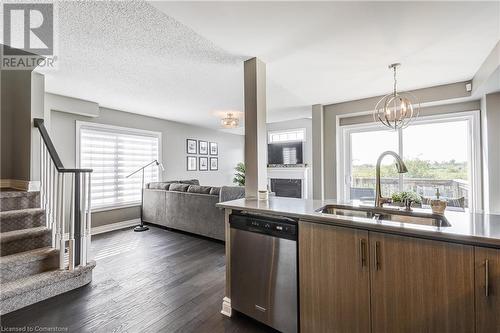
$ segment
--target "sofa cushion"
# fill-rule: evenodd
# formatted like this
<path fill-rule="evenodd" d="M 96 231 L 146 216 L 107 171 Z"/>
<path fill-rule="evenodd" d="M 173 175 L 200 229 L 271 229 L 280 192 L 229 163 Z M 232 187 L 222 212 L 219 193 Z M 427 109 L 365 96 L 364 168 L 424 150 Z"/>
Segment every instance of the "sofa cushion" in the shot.
<path fill-rule="evenodd" d="M 212 195 L 214 195 L 219 196 L 220 194 L 220 187 L 211 187 L 209 194 Z"/>
<path fill-rule="evenodd" d="M 200 185 L 199 180 L 195 179 L 190 179 L 192 180 L 181 180 L 177 182 L 183 184 L 196 185 Z"/>
<path fill-rule="evenodd" d="M 169 190 L 170 182 L 152 182 L 147 185 L 147 188 L 152 189 L 165 190 Z"/>
<path fill-rule="evenodd" d="M 172 191 L 182 192 L 186 192 L 190 185 L 188 184 L 174 183 L 170 185 L 169 190 Z"/>
<path fill-rule="evenodd" d="M 209 186 L 190 185 L 189 186 L 187 192 L 193 193 L 206 194 L 210 194 L 211 188 L 210 186 Z"/>

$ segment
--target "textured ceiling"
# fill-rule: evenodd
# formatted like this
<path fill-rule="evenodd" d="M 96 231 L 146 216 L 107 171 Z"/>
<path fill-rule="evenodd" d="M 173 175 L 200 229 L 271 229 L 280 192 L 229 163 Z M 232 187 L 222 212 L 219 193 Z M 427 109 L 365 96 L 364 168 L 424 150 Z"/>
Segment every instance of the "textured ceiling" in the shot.
<path fill-rule="evenodd" d="M 46 71 L 46 87 L 49 92 L 95 101 L 102 106 L 178 121 L 196 124 L 207 127 L 218 127 L 220 110 L 242 110 L 243 90 L 243 57 L 230 54 L 177 21 L 144 2 L 103 2 L 58 2 L 58 40 L 59 46 L 57 71 Z"/>
<path fill-rule="evenodd" d="M 410 89 L 470 79 L 499 39 L 499 3 L 459 2 L 367 2 L 361 3 L 333 2 L 151 2 L 59 2 L 59 71 L 47 73 L 47 91 L 95 101 L 104 106 L 218 129 L 221 110 L 243 110 L 243 61 L 256 55 L 266 62 L 268 83 L 268 121 L 305 117 L 310 114 L 310 105 L 317 103 L 330 103 L 382 94 L 390 90 L 392 77 L 386 66 L 395 61 L 403 62 L 399 81 L 402 89 Z"/>

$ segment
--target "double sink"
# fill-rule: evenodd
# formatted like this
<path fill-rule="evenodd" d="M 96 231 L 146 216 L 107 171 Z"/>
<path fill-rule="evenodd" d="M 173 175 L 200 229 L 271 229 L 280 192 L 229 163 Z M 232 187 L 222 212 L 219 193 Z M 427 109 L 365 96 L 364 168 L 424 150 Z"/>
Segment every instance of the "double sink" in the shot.
<path fill-rule="evenodd" d="M 379 208 L 367 206 L 368 207 L 359 206 L 356 207 L 344 205 L 338 205 L 330 204 L 318 209 L 317 212 L 325 214 L 329 214 L 339 216 L 344 216 L 370 219 L 378 221 L 386 221 L 409 224 L 421 225 L 437 227 L 449 227 L 451 225 L 444 216 L 440 215 L 410 211 L 405 211 L 394 208 Z"/>

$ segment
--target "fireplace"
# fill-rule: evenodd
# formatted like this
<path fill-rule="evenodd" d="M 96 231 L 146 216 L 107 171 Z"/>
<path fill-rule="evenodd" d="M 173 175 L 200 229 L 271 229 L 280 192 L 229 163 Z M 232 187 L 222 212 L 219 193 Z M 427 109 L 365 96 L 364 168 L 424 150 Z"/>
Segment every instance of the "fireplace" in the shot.
<path fill-rule="evenodd" d="M 287 197 L 307 199 L 309 195 L 308 192 L 308 172 L 309 168 L 306 166 L 278 166 L 269 166 L 267 169 L 268 187 L 279 197 Z"/>
<path fill-rule="evenodd" d="M 274 192 L 277 197 L 285 197 L 298 198 L 302 198 L 302 179 L 280 179 L 274 178 L 270 179 L 271 187 L 271 191 Z"/>

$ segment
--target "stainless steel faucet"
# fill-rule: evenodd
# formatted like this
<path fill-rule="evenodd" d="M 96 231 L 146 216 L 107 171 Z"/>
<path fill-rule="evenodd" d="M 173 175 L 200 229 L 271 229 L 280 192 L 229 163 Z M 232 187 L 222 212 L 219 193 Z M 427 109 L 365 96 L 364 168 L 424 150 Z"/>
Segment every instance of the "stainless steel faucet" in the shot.
<path fill-rule="evenodd" d="M 383 204 L 391 202 L 391 198 L 382 197 L 381 192 L 380 168 L 381 162 L 386 155 L 391 155 L 395 158 L 396 162 L 396 166 L 398 173 L 404 173 L 408 172 L 407 168 L 405 164 L 399 155 L 392 151 L 384 151 L 379 157 L 377 161 L 376 168 L 376 190 L 375 207 L 383 207 Z"/>

